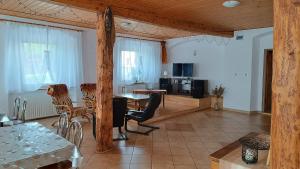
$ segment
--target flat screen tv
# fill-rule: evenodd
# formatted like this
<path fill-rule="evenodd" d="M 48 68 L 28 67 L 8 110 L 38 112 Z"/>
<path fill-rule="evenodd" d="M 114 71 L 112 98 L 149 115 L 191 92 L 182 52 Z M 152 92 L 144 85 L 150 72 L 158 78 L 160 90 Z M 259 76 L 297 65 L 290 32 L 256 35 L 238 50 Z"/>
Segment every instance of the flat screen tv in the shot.
<path fill-rule="evenodd" d="M 178 77 L 193 77 L 193 63 L 173 63 L 173 76 Z"/>
<path fill-rule="evenodd" d="M 193 63 L 184 63 L 182 67 L 182 73 L 184 77 L 193 77 Z"/>
<path fill-rule="evenodd" d="M 180 63 L 173 63 L 173 76 L 182 76 L 182 64 Z"/>

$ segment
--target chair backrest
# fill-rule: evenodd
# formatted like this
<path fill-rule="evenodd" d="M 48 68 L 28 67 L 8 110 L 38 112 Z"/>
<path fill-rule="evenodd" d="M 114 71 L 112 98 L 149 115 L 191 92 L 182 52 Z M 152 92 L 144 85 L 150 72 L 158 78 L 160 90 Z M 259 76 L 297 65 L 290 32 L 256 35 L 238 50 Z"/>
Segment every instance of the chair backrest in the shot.
<path fill-rule="evenodd" d="M 21 99 L 21 97 L 17 97 L 14 101 L 13 114 L 14 112 L 13 116 L 13 119 L 23 121 L 21 122 L 25 122 L 25 117 L 27 105 L 27 100 L 25 99 Z"/>
<path fill-rule="evenodd" d="M 68 140 L 79 148 L 80 148 L 81 143 L 83 138 L 83 130 L 81 124 L 77 121 L 75 120 L 71 122 L 68 128 L 67 137 L 66 135 L 67 140 Z"/>
<path fill-rule="evenodd" d="M 22 98 L 18 97 L 17 98 L 16 97 L 14 101 L 13 114 L 14 112 L 13 117 L 17 119 L 18 119 L 19 113 L 20 113 L 21 103 L 21 99 Z"/>
<path fill-rule="evenodd" d="M 85 107 L 95 109 L 96 99 L 96 84 L 94 83 L 83 83 L 85 84 L 81 84 L 81 86 L 80 86 L 83 97 L 83 101 L 85 105 Z"/>
<path fill-rule="evenodd" d="M 70 97 L 69 98 L 68 90 L 67 86 L 64 84 L 58 84 L 54 85 L 49 85 L 47 92 L 47 94 L 51 96 L 52 98 L 52 103 L 55 105 L 65 105 L 69 107 L 69 108 L 73 108 L 72 101 Z M 66 108 L 62 107 L 56 107 L 56 109 L 58 113 L 62 113 L 68 111 Z"/>
<path fill-rule="evenodd" d="M 60 115 L 58 122 L 57 133 L 57 134 L 65 138 L 66 138 L 66 137 L 68 130 L 68 122 L 69 122 L 68 118 L 68 114 L 65 112 L 61 114 Z"/>
<path fill-rule="evenodd" d="M 120 127 L 124 126 L 124 121 L 125 115 L 128 111 L 127 104 L 127 98 L 121 97 L 114 97 L 113 100 L 113 127 Z M 96 139 L 96 119 L 95 114 L 91 114 L 93 115 L 93 134 Z"/>
<path fill-rule="evenodd" d="M 20 120 L 25 123 L 26 119 L 25 117 L 26 113 L 27 105 L 27 100 L 23 100 L 22 108 L 21 115 L 22 116 L 18 117 L 18 120 Z"/>
<path fill-rule="evenodd" d="M 127 98 L 121 97 L 114 97 L 113 100 L 113 127 L 120 127 L 124 126 L 124 119 L 125 115 L 128 111 L 127 106 Z"/>
<path fill-rule="evenodd" d="M 145 121 L 153 117 L 157 108 L 158 108 L 161 102 L 161 94 L 157 93 L 154 93 L 150 94 L 150 97 L 148 105 L 141 116 L 143 120 L 144 121 Z"/>

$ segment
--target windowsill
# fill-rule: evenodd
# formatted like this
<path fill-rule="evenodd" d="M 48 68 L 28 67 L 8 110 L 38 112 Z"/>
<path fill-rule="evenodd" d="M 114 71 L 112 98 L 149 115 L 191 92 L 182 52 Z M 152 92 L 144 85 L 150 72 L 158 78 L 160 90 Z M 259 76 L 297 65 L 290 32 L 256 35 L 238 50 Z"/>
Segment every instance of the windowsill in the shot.
<path fill-rule="evenodd" d="M 132 84 L 145 84 L 145 82 L 135 82 Z"/>

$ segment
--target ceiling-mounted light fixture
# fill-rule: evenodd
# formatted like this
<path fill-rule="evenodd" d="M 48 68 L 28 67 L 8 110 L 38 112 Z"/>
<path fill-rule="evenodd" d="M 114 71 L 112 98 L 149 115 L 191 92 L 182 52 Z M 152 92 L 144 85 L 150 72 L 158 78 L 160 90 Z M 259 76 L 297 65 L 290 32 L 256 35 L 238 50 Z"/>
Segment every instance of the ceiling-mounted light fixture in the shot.
<path fill-rule="evenodd" d="M 228 0 L 224 2 L 223 5 L 224 7 L 231 8 L 236 7 L 240 5 L 240 2 L 237 0 Z"/>
<path fill-rule="evenodd" d="M 132 27 L 132 23 L 130 22 L 124 21 L 120 23 L 120 26 L 123 28 L 127 29 Z"/>

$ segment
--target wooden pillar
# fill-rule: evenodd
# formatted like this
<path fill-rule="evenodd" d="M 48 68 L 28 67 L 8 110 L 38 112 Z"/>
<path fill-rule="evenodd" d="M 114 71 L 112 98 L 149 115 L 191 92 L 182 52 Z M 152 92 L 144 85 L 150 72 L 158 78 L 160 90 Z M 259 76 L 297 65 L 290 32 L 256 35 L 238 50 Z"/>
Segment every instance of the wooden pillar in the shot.
<path fill-rule="evenodd" d="M 113 142 L 112 136 L 113 132 L 112 121 L 113 117 L 112 108 L 113 84 L 113 48 L 115 40 L 115 32 L 113 15 L 111 9 L 107 8 L 104 12 L 98 13 L 97 30 L 97 85 L 96 96 L 97 100 L 96 117 L 96 130 L 97 152 L 103 152 L 111 149 L 113 145 L 112 140 Z"/>
<path fill-rule="evenodd" d="M 273 92 L 272 101 L 272 118 L 271 139 L 272 143 L 271 146 L 272 150 L 271 157 L 271 169 L 300 169 L 300 7 L 297 5 L 296 0 L 274 0 L 274 57 L 273 70 L 274 68 L 272 87 Z"/>

